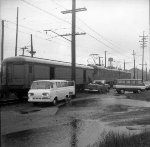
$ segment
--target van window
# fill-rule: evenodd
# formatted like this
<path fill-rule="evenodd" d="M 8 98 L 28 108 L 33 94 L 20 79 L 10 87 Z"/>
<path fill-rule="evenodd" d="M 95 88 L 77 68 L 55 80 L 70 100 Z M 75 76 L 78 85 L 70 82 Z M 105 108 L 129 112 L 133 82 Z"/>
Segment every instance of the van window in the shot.
<path fill-rule="evenodd" d="M 59 82 L 57 82 L 56 85 L 58 88 L 61 87 L 61 83 Z"/>
<path fill-rule="evenodd" d="M 41 81 L 37 82 L 33 82 L 31 86 L 31 89 L 48 89 L 53 88 L 53 83 L 44 81 L 39 82 Z"/>
<path fill-rule="evenodd" d="M 74 82 L 73 81 L 69 81 L 68 84 L 68 86 L 74 86 Z"/>

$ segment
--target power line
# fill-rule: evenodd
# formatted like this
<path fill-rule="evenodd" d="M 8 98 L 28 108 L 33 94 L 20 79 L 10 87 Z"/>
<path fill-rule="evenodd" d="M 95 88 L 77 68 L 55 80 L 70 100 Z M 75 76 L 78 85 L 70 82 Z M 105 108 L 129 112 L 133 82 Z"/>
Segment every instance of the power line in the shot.
<path fill-rule="evenodd" d="M 31 6 L 36 8 L 43 12 L 48 14 L 58 19 L 67 23 L 71 24 L 71 23 L 63 19 L 62 19 L 51 13 L 36 6 L 24 0 L 20 0 L 26 3 Z M 100 42 L 107 47 L 113 50 L 114 50 L 114 49 L 107 45 L 106 44 L 95 37 L 87 33 L 89 36 L 95 39 Z M 95 33 L 97 31 L 95 31 L 92 29 Z M 82 30 L 84 29 L 78 28 Z M 117 49 L 116 51 L 118 52 Z M 121 52 L 121 54 L 122 54 L 122 53 Z"/>
<path fill-rule="evenodd" d="M 33 4 L 30 3 L 25 0 L 20 0 L 23 2 L 41 11 L 53 17 L 66 23 L 72 24 L 71 23 L 53 14 L 49 12 L 38 7 Z"/>
<path fill-rule="evenodd" d="M 79 21 L 80 21 L 92 31 L 102 38 L 104 40 L 114 46 L 116 46 L 116 45 L 107 39 L 99 33 L 92 28 L 84 22 L 84 21 L 77 17 Z M 66 8 L 59 4 L 53 1 L 53 2 L 59 6 L 60 7 L 64 9 L 66 9 Z M 104 43 L 101 42 L 103 41 L 100 41 L 102 44 L 108 47 L 109 46 Z M 97 40 L 95 36 L 94 38 L 98 41 L 98 38 Z M 88 34 L 92 37 L 93 39 L 92 35 Z M 78 28 L 82 30 L 84 29 Z M 119 47 L 118 45 L 117 49 Z M 109 48 L 113 49 L 110 47 L 109 47 Z M 84 32 L 85 32 L 85 31 L 84 30 Z M 130 48 L 130 50 L 131 50 L 131 49 Z M 122 53 L 121 52 L 121 54 L 122 54 Z"/>

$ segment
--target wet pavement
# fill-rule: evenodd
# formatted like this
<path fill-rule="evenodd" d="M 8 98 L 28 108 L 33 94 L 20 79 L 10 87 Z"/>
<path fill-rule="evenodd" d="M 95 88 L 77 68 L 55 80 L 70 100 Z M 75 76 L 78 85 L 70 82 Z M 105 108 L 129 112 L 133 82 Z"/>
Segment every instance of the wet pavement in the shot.
<path fill-rule="evenodd" d="M 150 127 L 150 102 L 140 101 L 128 99 L 123 95 L 115 95 L 114 91 L 109 92 L 111 93 L 105 94 L 81 94 L 80 98 L 74 99 L 71 102 L 67 103 L 62 102 L 56 107 L 49 105 L 44 105 L 34 106 L 29 103 L 19 104 L 8 106 L 2 107 L 1 112 L 1 122 L 2 146 L 11 147 L 50 147 L 84 147 L 92 145 L 100 138 L 102 134 L 111 130 L 116 132 L 137 133 L 146 128 L 149 129 Z"/>

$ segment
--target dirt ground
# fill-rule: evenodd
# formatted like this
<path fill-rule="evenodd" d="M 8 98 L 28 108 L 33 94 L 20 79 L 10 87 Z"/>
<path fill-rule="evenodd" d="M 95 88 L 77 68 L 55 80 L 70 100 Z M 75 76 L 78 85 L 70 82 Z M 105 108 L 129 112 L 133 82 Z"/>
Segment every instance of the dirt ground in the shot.
<path fill-rule="evenodd" d="M 58 147 L 64 147 L 75 146 L 82 147 L 87 146 L 94 143 L 99 138 L 101 133 L 106 132 L 111 130 L 116 132 L 139 133 L 144 130 L 150 131 L 150 102 L 143 99 L 146 97 L 149 98 L 149 91 L 135 95 L 131 93 L 127 93 L 124 95 L 119 95 L 112 89 L 108 94 L 88 93 L 78 93 L 76 98 L 72 99 L 71 102 L 66 103 L 64 102 L 59 103 L 57 107 L 50 105 L 44 105 L 34 106 L 30 103 L 26 103 L 16 104 L 1 107 L 1 125 L 2 145 L 5 146 L 20 146 L 24 147 L 31 146 L 41 147 L 45 146 Z"/>

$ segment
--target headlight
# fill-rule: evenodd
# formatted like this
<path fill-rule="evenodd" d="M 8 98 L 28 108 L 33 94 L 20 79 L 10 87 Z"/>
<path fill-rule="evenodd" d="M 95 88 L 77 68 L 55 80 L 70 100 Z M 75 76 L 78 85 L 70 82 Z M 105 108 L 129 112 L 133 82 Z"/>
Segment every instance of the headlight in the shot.
<path fill-rule="evenodd" d="M 49 93 L 42 93 L 42 96 L 48 97 L 49 95 Z"/>
<path fill-rule="evenodd" d="M 34 93 L 28 93 L 28 97 L 34 96 Z"/>

